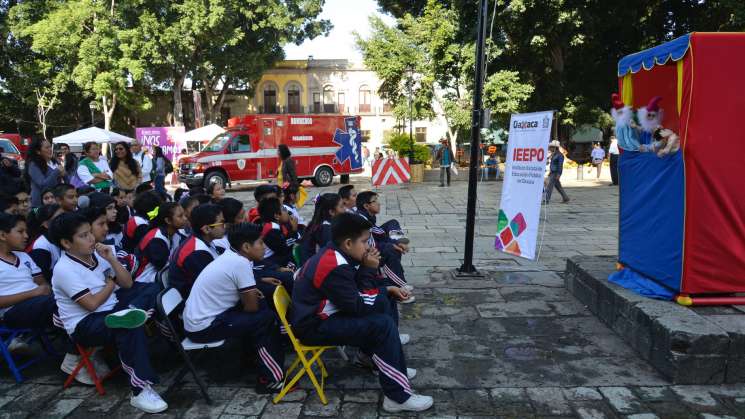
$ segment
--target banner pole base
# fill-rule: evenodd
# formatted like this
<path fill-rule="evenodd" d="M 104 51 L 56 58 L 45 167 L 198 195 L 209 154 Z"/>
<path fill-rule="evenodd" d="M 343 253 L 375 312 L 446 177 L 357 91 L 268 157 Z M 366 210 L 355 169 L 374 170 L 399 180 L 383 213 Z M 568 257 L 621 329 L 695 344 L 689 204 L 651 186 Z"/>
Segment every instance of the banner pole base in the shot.
<path fill-rule="evenodd" d="M 484 278 L 485 275 L 481 273 L 472 265 L 469 266 L 463 265 L 461 267 L 453 272 L 453 276 L 457 279 L 477 279 Z"/>

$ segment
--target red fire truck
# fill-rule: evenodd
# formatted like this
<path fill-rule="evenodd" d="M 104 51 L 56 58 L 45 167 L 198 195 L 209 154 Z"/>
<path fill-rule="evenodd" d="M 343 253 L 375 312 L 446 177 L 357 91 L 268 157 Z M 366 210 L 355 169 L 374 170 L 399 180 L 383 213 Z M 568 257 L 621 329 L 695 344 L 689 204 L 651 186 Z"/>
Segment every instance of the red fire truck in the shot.
<path fill-rule="evenodd" d="M 0 137 L 8 140 L 12 142 L 16 147 L 22 156 L 25 156 L 27 149 L 30 144 L 31 140 L 29 137 L 23 137 L 19 134 L 13 133 L 5 133 L 0 131 Z"/>
<path fill-rule="evenodd" d="M 276 179 L 279 162 L 277 155 L 277 145 L 286 144 L 290 149 L 297 171 L 298 179 L 310 179 L 316 186 L 327 186 L 331 184 L 335 175 L 341 175 L 342 184 L 348 182 L 349 174 L 362 172 L 362 168 L 352 169 L 350 160 L 339 161 L 336 156 L 341 144 L 335 140 L 340 132 L 346 133 L 346 127 L 352 118 L 355 127 L 359 129 L 360 118 L 340 115 L 301 115 L 297 114 L 279 115 L 258 114 L 229 118 L 227 131 L 214 138 L 198 153 L 183 157 L 179 161 L 179 180 L 189 185 L 201 185 L 206 186 L 213 182 L 220 182 L 224 185 L 241 182 Z"/>

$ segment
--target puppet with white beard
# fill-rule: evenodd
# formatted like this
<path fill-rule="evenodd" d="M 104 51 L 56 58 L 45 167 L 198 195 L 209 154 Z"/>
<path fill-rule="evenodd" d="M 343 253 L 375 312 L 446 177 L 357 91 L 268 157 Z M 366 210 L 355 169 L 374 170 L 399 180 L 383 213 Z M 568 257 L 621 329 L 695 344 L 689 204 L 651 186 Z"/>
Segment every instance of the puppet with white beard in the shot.
<path fill-rule="evenodd" d="M 653 136 L 655 130 L 661 127 L 664 114 L 664 110 L 659 107 L 659 103 L 663 98 L 660 96 L 654 96 L 646 106 L 638 109 L 637 114 L 638 121 L 641 128 L 639 139 L 642 146 L 640 151 L 654 151 L 652 146 L 655 139 Z"/>
<path fill-rule="evenodd" d="M 634 112 L 630 105 L 625 105 L 618 94 L 614 93 L 612 96 L 612 104 L 611 115 L 615 122 L 615 132 L 618 142 L 618 146 L 624 150 L 631 151 L 638 151 L 640 144 L 636 127 L 633 122 Z"/>

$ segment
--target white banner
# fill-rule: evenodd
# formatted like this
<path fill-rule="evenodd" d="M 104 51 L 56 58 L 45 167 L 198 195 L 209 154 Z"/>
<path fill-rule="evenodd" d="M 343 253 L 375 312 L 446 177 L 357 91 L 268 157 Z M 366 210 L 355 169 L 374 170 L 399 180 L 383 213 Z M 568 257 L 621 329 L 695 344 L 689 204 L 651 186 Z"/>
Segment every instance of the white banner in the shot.
<path fill-rule="evenodd" d="M 505 171 L 495 244 L 496 249 L 529 259 L 535 259 L 535 254 L 544 182 L 553 115 L 552 111 L 525 114 L 513 114 L 510 123 L 508 146 L 505 163 Z"/>

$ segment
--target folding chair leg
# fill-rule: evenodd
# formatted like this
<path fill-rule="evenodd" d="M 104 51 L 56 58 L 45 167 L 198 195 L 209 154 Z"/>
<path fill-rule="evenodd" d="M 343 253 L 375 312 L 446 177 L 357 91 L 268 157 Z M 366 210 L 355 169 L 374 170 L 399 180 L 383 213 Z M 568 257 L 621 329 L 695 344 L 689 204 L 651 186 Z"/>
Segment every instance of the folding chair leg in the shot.
<path fill-rule="evenodd" d="M 82 362 L 84 365 L 86 370 L 90 377 L 94 382 L 98 394 L 102 396 L 105 395 L 105 391 L 101 382 L 101 381 L 97 375 L 91 361 L 89 357 L 93 355 L 96 349 L 91 349 L 90 351 L 82 355 Z"/>
<path fill-rule="evenodd" d="M 318 360 L 320 360 L 320 355 L 325 351 L 322 349 L 316 352 L 309 362 L 303 355 L 301 360 L 310 379 L 312 383 L 317 391 L 322 403 L 326 405 L 328 402 L 323 389 L 323 385 L 319 384 L 312 370 L 312 364 Z"/>
<path fill-rule="evenodd" d="M 196 370 L 189 357 L 184 355 L 184 359 L 187 367 L 196 381 L 205 400 L 208 405 L 212 405 L 212 400 L 209 395 L 207 391 L 206 385 L 201 379 L 198 375 Z"/>
<path fill-rule="evenodd" d="M 324 378 L 328 376 L 327 369 L 326 371 L 325 365 L 321 358 L 320 359 L 320 355 L 317 361 L 321 370 L 322 378 Z"/>
<path fill-rule="evenodd" d="M 17 383 L 21 383 L 23 381 L 23 377 L 17 367 L 13 358 L 4 341 L 0 342 L 0 350 L 3 356 Z"/>

